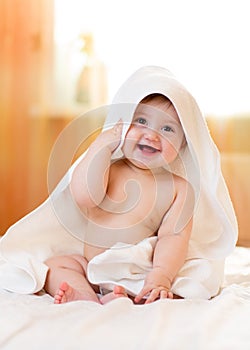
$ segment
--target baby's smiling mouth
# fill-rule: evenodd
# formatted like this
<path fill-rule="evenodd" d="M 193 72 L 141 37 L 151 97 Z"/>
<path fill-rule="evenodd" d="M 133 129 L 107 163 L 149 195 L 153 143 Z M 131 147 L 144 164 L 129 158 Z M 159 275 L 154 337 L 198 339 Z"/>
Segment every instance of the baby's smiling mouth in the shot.
<path fill-rule="evenodd" d="M 142 151 L 144 151 L 150 153 L 155 153 L 161 151 L 158 149 L 148 145 L 138 144 L 138 148 Z"/>

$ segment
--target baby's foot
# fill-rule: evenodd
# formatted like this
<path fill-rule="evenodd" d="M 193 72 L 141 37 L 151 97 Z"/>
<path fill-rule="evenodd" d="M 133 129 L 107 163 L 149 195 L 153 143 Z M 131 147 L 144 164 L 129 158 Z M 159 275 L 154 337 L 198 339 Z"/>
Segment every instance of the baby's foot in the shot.
<path fill-rule="evenodd" d="M 125 288 L 124 288 L 121 286 L 114 286 L 113 292 L 111 292 L 103 296 L 100 300 L 101 304 L 105 304 L 115 299 L 122 297 L 128 297 L 127 293 L 125 292 Z"/>
<path fill-rule="evenodd" d="M 54 302 L 55 304 L 59 304 L 68 302 L 76 300 L 79 300 L 79 297 L 77 291 L 70 286 L 67 282 L 62 282 L 59 288 L 54 297 Z"/>

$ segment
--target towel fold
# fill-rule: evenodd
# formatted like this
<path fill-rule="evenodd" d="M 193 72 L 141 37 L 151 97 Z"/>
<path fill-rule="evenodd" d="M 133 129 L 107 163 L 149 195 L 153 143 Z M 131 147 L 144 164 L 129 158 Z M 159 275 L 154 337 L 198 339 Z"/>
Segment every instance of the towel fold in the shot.
<path fill-rule="evenodd" d="M 103 289 L 112 290 L 115 285 L 119 285 L 124 287 L 129 295 L 135 296 L 140 292 L 143 287 L 146 276 L 153 266 L 152 262 L 154 249 L 158 237 L 151 237 L 145 239 L 137 244 L 133 245 L 121 243 L 117 243 L 110 249 L 101 254 L 94 257 L 88 264 L 87 275 L 90 282 L 99 286 Z M 203 259 L 187 259 L 175 279 L 172 286 L 171 291 L 175 294 L 184 298 L 194 298 L 209 299 L 218 294 L 220 285 L 223 281 L 223 275 L 224 261 L 211 261 Z"/>

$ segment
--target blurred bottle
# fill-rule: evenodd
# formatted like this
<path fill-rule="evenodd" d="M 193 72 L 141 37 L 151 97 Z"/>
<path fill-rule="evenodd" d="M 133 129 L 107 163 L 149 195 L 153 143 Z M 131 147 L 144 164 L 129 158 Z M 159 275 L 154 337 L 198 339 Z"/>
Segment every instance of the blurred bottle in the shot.
<path fill-rule="evenodd" d="M 94 47 L 94 42 L 92 34 L 82 34 L 80 37 L 83 43 L 83 46 L 81 50 L 85 57 L 84 64 L 76 84 L 76 102 L 79 103 L 87 108 L 95 108 L 99 106 L 107 103 L 107 79 L 105 65 L 98 58 L 95 52 Z"/>

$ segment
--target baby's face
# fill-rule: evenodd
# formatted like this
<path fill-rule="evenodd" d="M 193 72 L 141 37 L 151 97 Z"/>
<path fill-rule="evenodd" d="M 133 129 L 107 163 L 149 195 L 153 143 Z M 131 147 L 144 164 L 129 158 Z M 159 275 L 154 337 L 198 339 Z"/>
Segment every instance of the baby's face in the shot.
<path fill-rule="evenodd" d="M 185 141 L 185 136 L 176 111 L 172 104 L 168 100 L 164 101 L 161 99 L 156 98 L 145 104 L 139 104 L 135 112 L 132 123 L 127 133 L 122 149 L 125 156 L 128 159 L 137 166 L 144 168 L 158 168 L 170 163 L 176 158 Z"/>

